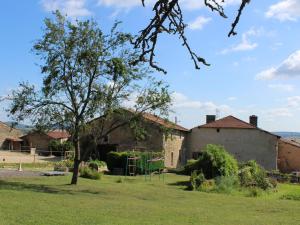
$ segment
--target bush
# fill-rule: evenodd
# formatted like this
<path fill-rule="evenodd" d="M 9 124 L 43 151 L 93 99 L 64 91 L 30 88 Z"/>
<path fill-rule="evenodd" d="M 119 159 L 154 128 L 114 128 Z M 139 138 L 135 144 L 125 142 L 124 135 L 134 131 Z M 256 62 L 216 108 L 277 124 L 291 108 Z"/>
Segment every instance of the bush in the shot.
<path fill-rule="evenodd" d="M 99 169 L 106 166 L 106 163 L 102 161 L 98 160 L 90 160 L 89 162 L 88 160 L 88 165 L 90 168 L 98 171 Z"/>
<path fill-rule="evenodd" d="M 216 183 L 216 186 L 214 191 L 221 193 L 231 193 L 240 186 L 238 177 L 236 176 L 221 176 L 223 177 L 218 177 L 215 179 Z"/>
<path fill-rule="evenodd" d="M 53 155 L 58 156 L 62 156 L 67 151 L 74 151 L 74 148 L 72 143 L 68 141 L 62 143 L 59 141 L 55 140 L 51 140 L 49 143 L 49 151 L 51 151 Z"/>
<path fill-rule="evenodd" d="M 200 186 L 199 190 L 206 192 L 210 192 L 215 190 L 216 188 L 215 180 L 213 179 L 209 180 L 204 180 Z"/>
<path fill-rule="evenodd" d="M 89 167 L 83 167 L 81 168 L 80 169 L 80 177 L 96 180 L 100 180 L 101 178 L 101 173 L 97 172 L 99 171 L 94 170 Z"/>
<path fill-rule="evenodd" d="M 205 180 L 204 174 L 201 172 L 195 170 L 195 171 L 192 172 L 190 179 L 191 186 L 193 190 L 199 190 L 199 189 L 201 185 Z"/>
<path fill-rule="evenodd" d="M 56 162 L 54 165 L 54 170 L 57 171 L 72 171 L 74 167 L 74 162 L 71 160 L 61 160 L 63 161 Z"/>
<path fill-rule="evenodd" d="M 245 187 L 255 187 L 260 188 L 264 190 L 275 188 L 276 188 L 277 184 L 277 182 L 273 179 L 268 178 L 267 175 L 266 171 L 261 167 L 253 160 L 252 160 L 240 166 L 242 167 L 241 168 L 239 172 L 239 177 L 241 185 Z"/>
<path fill-rule="evenodd" d="M 236 176 L 238 173 L 238 165 L 237 160 L 226 151 L 223 146 L 214 145 L 208 144 L 210 145 L 207 145 L 201 156 L 200 156 L 198 160 L 189 161 L 189 162 L 185 167 L 185 171 L 187 174 L 195 170 L 197 170 L 202 171 L 205 176 L 206 179 L 210 179 L 221 176 Z"/>
<path fill-rule="evenodd" d="M 186 165 L 185 165 L 183 170 L 182 173 L 186 175 L 191 175 L 193 171 L 199 169 L 197 168 L 198 166 L 197 164 L 198 160 L 191 159 L 193 160 L 188 160 Z"/>

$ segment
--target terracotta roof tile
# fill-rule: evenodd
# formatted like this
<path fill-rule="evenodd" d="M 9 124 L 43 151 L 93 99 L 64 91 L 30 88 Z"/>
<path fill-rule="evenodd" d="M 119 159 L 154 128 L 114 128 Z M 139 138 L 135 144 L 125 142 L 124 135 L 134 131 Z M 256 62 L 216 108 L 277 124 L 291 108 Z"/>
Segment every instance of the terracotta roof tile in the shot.
<path fill-rule="evenodd" d="M 64 131 L 51 131 L 47 133 L 48 136 L 54 139 L 62 139 L 69 138 L 70 136 L 70 134 L 68 132 Z"/>
<path fill-rule="evenodd" d="M 171 122 L 167 120 L 152 114 L 148 113 L 143 113 L 143 117 L 147 120 L 148 120 L 163 126 L 167 128 L 178 130 L 184 131 L 188 131 L 189 130 L 177 124 Z"/>
<path fill-rule="evenodd" d="M 256 129 L 256 127 L 237 118 L 232 116 L 228 116 L 210 123 L 199 126 L 199 127 L 214 128 L 232 128 L 249 129 Z"/>

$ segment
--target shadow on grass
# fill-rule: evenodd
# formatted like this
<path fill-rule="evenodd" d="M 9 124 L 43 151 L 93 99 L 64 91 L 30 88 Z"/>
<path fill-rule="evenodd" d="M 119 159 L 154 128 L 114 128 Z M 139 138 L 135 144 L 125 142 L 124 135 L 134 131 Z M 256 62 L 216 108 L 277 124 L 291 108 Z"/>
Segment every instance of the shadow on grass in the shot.
<path fill-rule="evenodd" d="M 56 194 L 68 194 L 73 195 L 77 193 L 96 194 L 102 194 L 102 192 L 98 191 L 94 191 L 86 189 L 72 189 L 70 190 L 58 188 L 54 186 L 51 186 L 39 184 L 33 184 L 21 182 L 12 182 L 8 181 L 0 180 L 0 190 L 7 190 L 24 191 L 28 191 L 45 193 Z M 69 188 L 73 187 L 72 185 L 68 184 L 64 185 L 60 185 L 60 187 L 65 187 Z"/>
<path fill-rule="evenodd" d="M 174 183 L 170 183 L 167 185 L 176 186 L 184 187 L 184 189 L 182 190 L 191 191 L 192 189 L 190 182 L 191 181 L 179 181 Z"/>

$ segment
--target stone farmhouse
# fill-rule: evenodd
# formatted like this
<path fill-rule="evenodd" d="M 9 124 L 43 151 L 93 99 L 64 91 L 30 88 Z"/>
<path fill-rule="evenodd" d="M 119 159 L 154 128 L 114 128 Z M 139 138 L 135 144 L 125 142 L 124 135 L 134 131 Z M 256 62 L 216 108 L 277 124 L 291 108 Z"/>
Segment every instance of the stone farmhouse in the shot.
<path fill-rule="evenodd" d="M 21 150 L 21 146 L 22 140 L 20 137 L 23 135 L 22 131 L 11 127 L 2 122 L 0 122 L 0 149 L 11 150 Z"/>
<path fill-rule="evenodd" d="M 249 123 L 243 121 L 237 118 L 230 116 L 217 120 L 215 120 L 214 114 L 207 117 L 206 124 L 198 126 L 192 129 L 191 130 L 188 137 L 188 158 L 197 158 L 201 153 L 201 152 L 207 144 L 216 144 L 224 146 L 226 150 L 230 152 L 238 161 L 243 162 L 250 160 L 255 160 L 266 169 L 272 170 L 277 168 L 277 164 L 278 144 L 280 137 L 257 127 L 257 116 L 250 116 Z"/>
<path fill-rule="evenodd" d="M 140 151 L 163 152 L 165 160 L 165 166 L 171 168 L 176 168 L 186 162 L 185 154 L 186 150 L 186 143 L 185 143 L 188 133 L 188 129 L 159 117 L 148 113 L 143 113 L 141 122 L 144 130 L 144 138 L 136 138 L 136 137 L 129 124 L 122 126 L 108 134 L 102 142 L 96 146 L 93 146 L 88 140 L 83 146 L 92 147 L 91 152 L 102 160 L 106 160 L 106 154 L 111 151 L 122 151 L 135 150 Z M 124 122 L 125 117 L 133 116 L 133 112 L 129 110 L 122 110 L 121 114 L 115 112 L 112 119 L 105 125 L 107 130 L 110 124 L 115 124 Z M 97 127 L 102 122 L 101 117 L 92 121 L 91 123 L 93 127 Z M 87 134 L 85 139 L 85 141 L 89 139 Z M 164 131 L 168 129 L 167 135 Z"/>
<path fill-rule="evenodd" d="M 55 140 L 60 142 L 61 143 L 66 141 L 69 139 L 70 135 L 68 132 L 59 130 L 56 130 L 45 133 L 41 132 L 31 132 L 21 137 L 22 139 L 24 148 L 30 149 L 35 148 L 37 153 L 48 152 L 49 145 L 50 141 Z"/>

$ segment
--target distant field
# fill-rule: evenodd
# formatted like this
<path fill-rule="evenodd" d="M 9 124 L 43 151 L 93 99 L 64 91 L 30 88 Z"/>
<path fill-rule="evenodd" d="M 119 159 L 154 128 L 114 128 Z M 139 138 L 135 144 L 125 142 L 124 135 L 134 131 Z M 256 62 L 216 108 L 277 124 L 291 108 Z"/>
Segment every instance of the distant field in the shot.
<path fill-rule="evenodd" d="M 18 225 L 22 224 L 43 225 L 51 224 L 55 225 L 72 224 L 88 225 L 97 224 L 141 225 L 145 224 L 158 225 L 191 224 L 242 225 L 278 225 L 287 225 L 300 224 L 300 201 L 288 200 L 280 200 L 282 195 L 300 193 L 300 186 L 292 185 L 280 185 L 279 192 L 256 198 L 186 191 L 181 185 L 188 181 L 188 177 L 169 174 L 165 176 L 165 184 L 156 178 L 150 182 L 145 182 L 143 177 L 132 178 L 124 182 L 119 177 L 105 176 L 99 181 L 80 179 L 78 186 L 69 186 L 70 177 L 51 177 L 17 178 L 0 181 L 0 225 Z"/>

